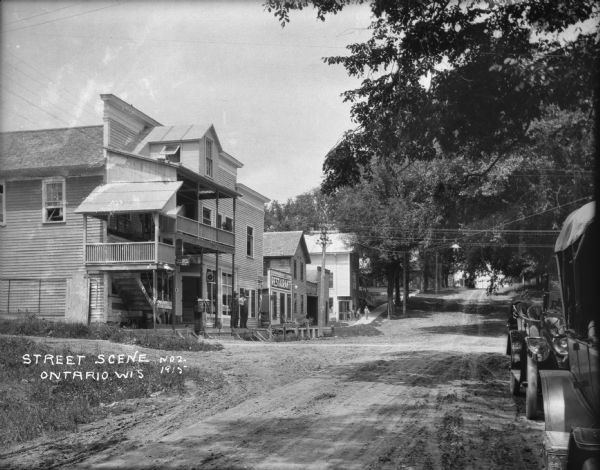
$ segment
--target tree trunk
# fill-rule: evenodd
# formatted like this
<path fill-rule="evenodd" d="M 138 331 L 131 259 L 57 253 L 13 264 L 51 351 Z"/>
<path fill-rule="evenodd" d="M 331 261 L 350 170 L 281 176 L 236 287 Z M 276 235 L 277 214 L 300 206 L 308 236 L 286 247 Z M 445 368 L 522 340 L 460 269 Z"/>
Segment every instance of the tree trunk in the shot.
<path fill-rule="evenodd" d="M 394 278 L 395 298 L 395 302 L 394 302 L 396 306 L 399 306 L 401 302 L 400 291 L 400 280 L 401 268 L 400 263 L 398 263 L 394 271 Z"/>
<path fill-rule="evenodd" d="M 404 251 L 403 270 L 404 297 L 403 306 L 403 315 L 406 315 L 408 299 L 409 299 L 409 275 L 410 271 L 409 258 L 409 253 Z"/>
<path fill-rule="evenodd" d="M 429 265 L 426 251 L 421 253 L 422 259 L 422 290 L 426 292 L 429 288 L 428 278 L 429 270 Z"/>
<path fill-rule="evenodd" d="M 389 268 L 387 271 L 387 281 L 388 307 L 387 311 L 388 315 L 388 319 L 389 319 L 394 308 L 394 304 L 393 299 L 394 289 L 395 269 Z"/>

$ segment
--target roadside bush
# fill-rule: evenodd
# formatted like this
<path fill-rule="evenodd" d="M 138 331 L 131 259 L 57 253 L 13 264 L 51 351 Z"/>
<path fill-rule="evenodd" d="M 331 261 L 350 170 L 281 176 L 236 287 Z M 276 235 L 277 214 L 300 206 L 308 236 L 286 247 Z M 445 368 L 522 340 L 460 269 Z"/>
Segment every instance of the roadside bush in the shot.
<path fill-rule="evenodd" d="M 335 327 L 334 336 L 339 337 L 366 336 L 378 336 L 384 334 L 372 324 L 362 324 L 346 327 Z"/>

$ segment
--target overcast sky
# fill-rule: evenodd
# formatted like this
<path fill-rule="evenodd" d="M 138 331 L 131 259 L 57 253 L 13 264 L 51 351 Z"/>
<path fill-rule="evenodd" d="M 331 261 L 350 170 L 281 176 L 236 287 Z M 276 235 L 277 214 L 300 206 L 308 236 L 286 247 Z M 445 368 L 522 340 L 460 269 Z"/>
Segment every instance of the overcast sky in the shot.
<path fill-rule="evenodd" d="M 313 9 L 293 13 L 291 23 L 282 29 L 275 17 L 262 9 L 262 1 L 120 1 L 94 2 L 22 1 L 2 1 L 1 131 L 49 128 L 102 124 L 100 93 L 112 93 L 164 124 L 214 124 L 225 150 L 244 163 L 237 179 L 268 197 L 282 201 L 320 185 L 323 158 L 346 130 L 353 127 L 349 114 L 350 106 L 339 97 L 343 91 L 357 87 L 360 81 L 348 78 L 342 66 L 327 66 L 321 59 L 326 56 L 347 54 L 345 45 L 368 38 L 369 10 L 364 6 L 353 6 L 323 23 L 317 20 Z"/>

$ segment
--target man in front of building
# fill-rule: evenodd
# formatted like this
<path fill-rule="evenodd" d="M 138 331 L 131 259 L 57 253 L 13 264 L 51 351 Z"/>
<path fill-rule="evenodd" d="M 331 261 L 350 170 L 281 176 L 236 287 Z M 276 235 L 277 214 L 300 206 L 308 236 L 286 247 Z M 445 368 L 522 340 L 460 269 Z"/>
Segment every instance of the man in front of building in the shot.
<path fill-rule="evenodd" d="M 243 293 L 240 296 L 239 302 L 240 316 L 240 328 L 247 328 L 248 312 L 247 300 Z"/>

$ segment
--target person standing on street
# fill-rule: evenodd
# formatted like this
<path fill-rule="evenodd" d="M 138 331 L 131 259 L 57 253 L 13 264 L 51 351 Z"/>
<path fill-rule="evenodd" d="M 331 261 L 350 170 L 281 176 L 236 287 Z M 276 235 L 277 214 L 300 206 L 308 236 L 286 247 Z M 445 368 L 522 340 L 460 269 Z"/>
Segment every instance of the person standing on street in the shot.
<path fill-rule="evenodd" d="M 239 301 L 240 313 L 240 328 L 247 328 L 248 313 L 248 309 L 247 300 L 243 293 L 242 295 L 241 293 Z"/>
<path fill-rule="evenodd" d="M 369 317 L 369 313 L 370 313 L 369 309 L 367 305 L 365 305 L 364 311 L 365 319 L 368 319 Z"/>

